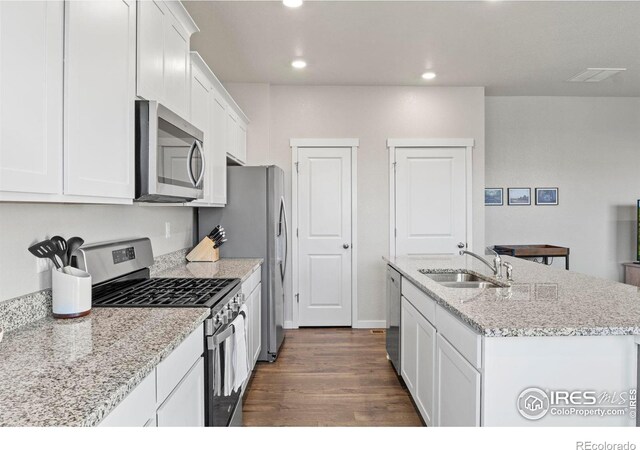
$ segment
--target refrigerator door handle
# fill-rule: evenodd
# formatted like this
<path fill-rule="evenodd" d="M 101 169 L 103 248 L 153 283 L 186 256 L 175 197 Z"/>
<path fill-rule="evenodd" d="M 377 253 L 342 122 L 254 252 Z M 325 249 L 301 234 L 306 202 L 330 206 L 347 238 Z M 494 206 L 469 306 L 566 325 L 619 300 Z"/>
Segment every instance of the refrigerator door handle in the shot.
<path fill-rule="evenodd" d="M 280 262 L 281 281 L 284 281 L 287 266 L 288 258 L 288 227 L 284 197 L 281 197 L 280 208 L 280 213 L 279 236 L 282 236 L 283 225 L 284 223 L 284 241 L 285 245 L 284 254 L 284 262 Z"/>

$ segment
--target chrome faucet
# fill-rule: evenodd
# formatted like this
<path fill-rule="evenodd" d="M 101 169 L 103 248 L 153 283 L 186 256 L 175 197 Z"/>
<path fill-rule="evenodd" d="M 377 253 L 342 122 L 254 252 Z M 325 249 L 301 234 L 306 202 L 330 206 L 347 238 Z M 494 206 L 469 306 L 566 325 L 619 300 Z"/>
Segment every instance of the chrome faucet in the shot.
<path fill-rule="evenodd" d="M 493 272 L 496 279 L 502 279 L 502 261 L 500 256 L 492 247 L 487 247 L 487 250 L 494 254 L 493 265 L 484 258 L 477 254 L 467 250 L 460 250 L 460 255 L 469 255 L 477 259 L 489 267 Z"/>

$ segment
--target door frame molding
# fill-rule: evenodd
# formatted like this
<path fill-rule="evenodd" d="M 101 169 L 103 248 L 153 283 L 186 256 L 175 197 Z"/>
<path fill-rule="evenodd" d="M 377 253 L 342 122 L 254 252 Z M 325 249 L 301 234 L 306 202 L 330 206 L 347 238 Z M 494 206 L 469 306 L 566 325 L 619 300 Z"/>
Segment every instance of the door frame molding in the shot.
<path fill-rule="evenodd" d="M 292 290 L 291 294 L 292 316 L 291 324 L 285 322 L 286 328 L 299 328 L 299 303 L 297 295 L 299 290 L 298 243 L 298 238 L 297 234 L 298 226 L 298 148 L 351 148 L 351 230 L 352 234 L 351 243 L 351 324 L 352 328 L 359 328 L 357 292 L 357 244 L 357 150 L 360 144 L 358 138 L 330 139 L 304 138 L 293 138 L 289 140 L 292 153 L 292 164 L 291 168 L 292 178 L 292 231 L 291 235 L 292 245 Z"/>
<path fill-rule="evenodd" d="M 396 258 L 395 233 L 396 227 L 395 223 L 396 219 L 395 190 L 395 162 L 396 149 L 409 148 L 465 148 L 466 194 L 467 201 L 466 216 L 466 241 L 468 249 L 473 249 L 472 241 L 473 235 L 472 231 L 473 223 L 473 179 L 472 175 L 473 171 L 473 155 L 472 151 L 475 144 L 474 139 L 468 138 L 410 138 L 406 139 L 402 138 L 389 138 L 387 141 L 387 147 L 389 151 L 389 227 L 389 258 Z"/>

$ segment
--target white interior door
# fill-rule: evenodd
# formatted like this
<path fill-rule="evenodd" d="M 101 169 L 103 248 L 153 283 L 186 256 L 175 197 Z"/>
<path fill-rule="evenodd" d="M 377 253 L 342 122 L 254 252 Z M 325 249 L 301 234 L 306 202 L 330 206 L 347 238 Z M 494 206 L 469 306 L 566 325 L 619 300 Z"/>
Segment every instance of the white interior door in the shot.
<path fill-rule="evenodd" d="M 352 239 L 351 148 L 298 148 L 298 256 L 299 298 L 299 326 L 350 326 L 352 322 L 351 312 L 352 272 L 351 244 Z"/>
<path fill-rule="evenodd" d="M 430 254 L 453 254 L 458 252 L 460 243 L 467 245 L 467 209 L 466 148 L 395 148 L 395 200 L 396 256 L 416 256 Z"/>

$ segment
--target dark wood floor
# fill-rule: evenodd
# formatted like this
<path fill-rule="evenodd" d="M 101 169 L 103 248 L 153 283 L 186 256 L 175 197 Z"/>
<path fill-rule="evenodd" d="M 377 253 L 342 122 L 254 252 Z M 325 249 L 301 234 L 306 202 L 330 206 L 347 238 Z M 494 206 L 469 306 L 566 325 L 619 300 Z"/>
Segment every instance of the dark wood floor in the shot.
<path fill-rule="evenodd" d="M 348 328 L 314 328 L 310 329 L 288 330 L 278 360 L 274 363 L 258 363 L 257 369 L 246 396 L 243 410 L 245 426 L 420 426 L 421 422 L 406 390 L 401 384 L 386 357 L 384 334 L 375 334 L 368 330 L 355 330 Z"/>

